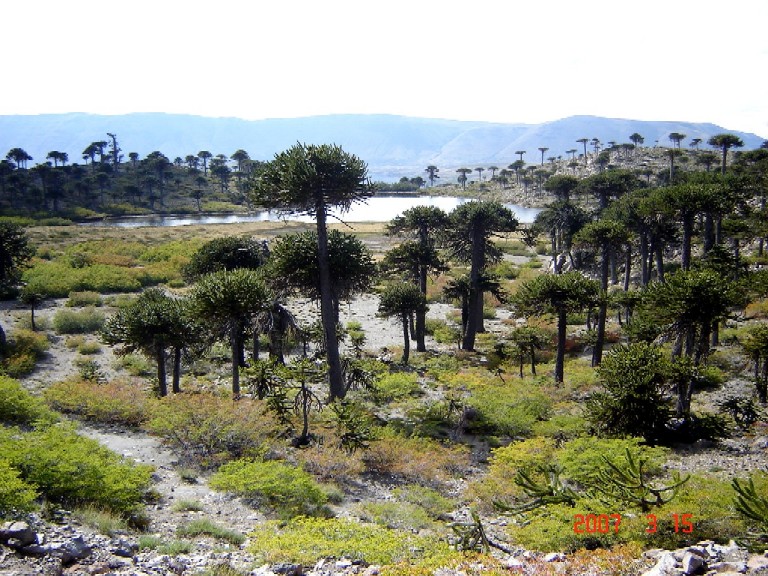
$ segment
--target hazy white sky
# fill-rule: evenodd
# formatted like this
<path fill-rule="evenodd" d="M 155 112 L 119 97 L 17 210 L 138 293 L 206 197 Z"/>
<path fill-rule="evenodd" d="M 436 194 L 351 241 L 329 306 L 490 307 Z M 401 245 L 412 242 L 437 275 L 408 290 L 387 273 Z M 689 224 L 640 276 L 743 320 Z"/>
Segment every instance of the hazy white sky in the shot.
<path fill-rule="evenodd" d="M 466 120 L 536 123 L 578 114 L 647 120 L 677 120 L 715 123 L 731 130 L 742 130 L 768 137 L 768 0 L 586 0 L 474 0 L 468 3 L 445 0 L 140 0 L 129 1 L 35 0 L 3 3 L 0 49 L 5 61 L 0 92 L 0 114 L 79 112 L 111 114 L 150 111 L 259 119 L 339 113 L 382 113 Z"/>

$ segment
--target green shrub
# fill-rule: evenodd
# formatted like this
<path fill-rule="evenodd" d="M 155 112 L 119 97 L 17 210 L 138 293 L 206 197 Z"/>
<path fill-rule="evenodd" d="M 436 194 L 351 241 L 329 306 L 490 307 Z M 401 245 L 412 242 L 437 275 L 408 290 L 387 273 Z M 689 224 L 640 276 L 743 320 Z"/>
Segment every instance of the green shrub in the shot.
<path fill-rule="evenodd" d="M 49 342 L 45 334 L 22 329 L 14 331 L 4 353 L 5 358 L 0 362 L 0 366 L 5 374 L 13 378 L 25 376 L 33 371 L 37 362 L 49 348 Z"/>
<path fill-rule="evenodd" d="M 19 382 L 6 376 L 0 376 L 0 424 L 29 426 L 34 425 L 43 426 L 52 424 L 58 420 L 58 416 L 49 409 L 42 400 L 25 390 Z"/>
<path fill-rule="evenodd" d="M 80 307 L 93 306 L 97 307 L 102 305 L 102 299 L 100 294 L 90 291 L 76 292 L 74 291 L 69 293 L 69 297 L 66 306 L 71 307 Z"/>
<path fill-rule="evenodd" d="M 201 501 L 195 500 L 178 500 L 172 505 L 172 510 L 177 512 L 196 511 L 204 511 L 204 506 Z"/>
<path fill-rule="evenodd" d="M 150 401 L 145 392 L 135 384 L 118 381 L 103 384 L 83 379 L 81 380 L 71 380 L 54 383 L 45 390 L 44 397 L 49 406 L 61 412 L 76 415 L 86 420 L 111 424 L 117 423 L 129 426 L 139 426 L 148 418 Z"/>
<path fill-rule="evenodd" d="M 156 369 L 152 362 L 145 356 L 141 354 L 136 354 L 132 353 L 117 358 L 114 363 L 115 367 L 125 369 L 131 376 L 142 377 L 152 376 L 156 373 Z"/>
<path fill-rule="evenodd" d="M 417 485 L 408 485 L 393 490 L 393 496 L 399 501 L 417 505 L 421 508 L 426 511 L 430 518 L 437 519 L 454 509 L 455 505 L 453 501 L 445 497 L 438 491 L 428 487 Z"/>
<path fill-rule="evenodd" d="M 87 307 L 81 310 L 73 310 L 61 309 L 56 312 L 53 319 L 53 323 L 55 331 L 60 334 L 75 334 L 96 333 L 104 326 L 105 320 L 105 315 L 93 307 Z"/>
<path fill-rule="evenodd" d="M 303 515 L 326 515 L 327 511 L 325 507 L 328 500 L 327 494 L 323 490 L 313 479 L 311 475 L 301 469 L 279 461 L 258 461 L 243 459 L 224 464 L 210 479 L 209 484 L 213 489 L 233 493 L 244 498 L 268 505 L 284 518 L 288 518 Z"/>
<path fill-rule="evenodd" d="M 10 465 L 8 461 L 4 459 L 0 459 L 0 518 L 8 518 L 23 513 L 28 512 L 34 509 L 34 502 L 37 496 L 36 488 L 20 478 L 19 472 Z"/>
<path fill-rule="evenodd" d="M 92 506 L 86 506 L 73 510 L 73 518 L 80 523 L 94 529 L 99 533 L 111 536 L 118 534 L 125 531 L 129 528 L 125 518 L 108 510 Z"/>
<path fill-rule="evenodd" d="M 222 398 L 206 394 L 178 394 L 157 400 L 152 405 L 147 428 L 164 439 L 187 459 L 202 467 L 214 467 L 229 460 L 244 457 L 257 457 L 263 454 L 271 437 L 277 428 L 274 418 L 263 404 L 255 400 L 243 399 L 234 404 L 230 398 Z"/>
<path fill-rule="evenodd" d="M 376 381 L 375 387 L 377 399 L 382 402 L 389 402 L 401 400 L 418 395 L 422 392 L 418 380 L 418 375 L 414 373 L 400 372 L 381 375 Z"/>
<path fill-rule="evenodd" d="M 630 450 L 634 456 L 639 456 L 647 459 L 644 471 L 650 474 L 657 474 L 662 471 L 662 467 L 669 453 L 668 449 L 661 447 L 651 447 L 642 444 L 642 440 L 638 438 L 616 439 L 601 439 L 592 437 L 576 438 L 562 446 L 555 455 L 556 462 L 563 467 L 565 476 L 582 484 L 596 479 L 598 470 L 605 467 L 605 459 L 615 462 L 624 462 L 626 450 Z"/>
<path fill-rule="evenodd" d="M 87 265 L 80 267 L 73 267 L 70 262 L 53 261 L 51 262 L 42 260 L 35 263 L 32 268 L 25 271 L 23 278 L 26 283 L 33 283 L 41 288 L 44 292 L 52 297 L 67 297 L 72 291 L 92 291 L 100 293 L 117 292 L 134 292 L 140 290 L 143 285 L 139 278 L 146 278 L 147 270 L 132 269 L 119 266 L 100 264 Z"/>
<path fill-rule="evenodd" d="M 364 524 L 348 519 L 297 518 L 284 525 L 274 521 L 267 522 L 257 527 L 251 535 L 251 543 L 248 548 L 260 561 L 269 563 L 290 562 L 313 565 L 319 558 L 347 558 L 371 564 L 388 565 L 407 562 L 412 570 L 427 561 L 446 563 L 451 559 L 455 559 L 460 556 L 451 550 L 447 543 L 435 536 L 420 536 L 374 525 Z"/>
<path fill-rule="evenodd" d="M 358 511 L 360 517 L 363 521 L 370 522 L 389 528 L 417 532 L 421 530 L 435 528 L 435 522 L 425 510 L 416 504 L 406 502 L 386 501 L 364 502 L 359 507 Z"/>
<path fill-rule="evenodd" d="M 194 549 L 193 543 L 185 540 L 172 540 L 157 547 L 156 551 L 162 555 L 176 556 L 178 555 L 191 553 Z"/>
<path fill-rule="evenodd" d="M 45 429 L 16 434 L 4 434 L 0 436 L 0 451 L 25 482 L 36 486 L 48 500 L 70 504 L 90 504 L 122 514 L 133 514 L 140 505 L 149 486 L 152 468 L 145 465 L 134 465 L 124 461 L 120 456 L 104 447 L 97 441 L 78 435 L 71 425 L 57 424 Z"/>
<path fill-rule="evenodd" d="M 487 435 L 502 435 L 516 437 L 530 435 L 534 424 L 538 421 L 548 419 L 551 408 L 553 402 L 546 394 L 517 381 L 503 386 L 481 386 L 473 389 L 467 402 L 476 412 L 475 418 L 466 423 L 467 430 L 473 433 Z"/>
<path fill-rule="evenodd" d="M 87 341 L 80 344 L 77 348 L 78 353 L 82 355 L 93 355 L 101 353 L 101 345 L 97 342 L 91 341 Z"/>
<path fill-rule="evenodd" d="M 185 525 L 178 527 L 176 533 L 181 536 L 196 536 L 205 535 L 234 544 L 239 546 L 245 542 L 245 536 L 238 532 L 226 529 L 218 525 L 206 518 L 199 518 Z"/>
<path fill-rule="evenodd" d="M 520 275 L 520 271 L 518 267 L 511 262 L 507 261 L 503 261 L 498 264 L 492 269 L 492 273 L 500 277 L 505 279 L 512 280 L 516 279 Z M 526 250 L 524 255 L 527 255 L 527 250 Z"/>

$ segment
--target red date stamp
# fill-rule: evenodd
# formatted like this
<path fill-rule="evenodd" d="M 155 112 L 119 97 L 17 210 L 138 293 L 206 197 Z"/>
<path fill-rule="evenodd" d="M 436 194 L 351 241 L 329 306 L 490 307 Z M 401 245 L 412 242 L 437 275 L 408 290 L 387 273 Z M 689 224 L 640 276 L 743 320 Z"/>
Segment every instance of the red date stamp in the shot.
<path fill-rule="evenodd" d="M 573 530 L 575 534 L 594 533 L 607 533 L 611 532 L 618 533 L 621 523 L 622 518 L 620 514 L 576 514 L 574 517 Z M 673 528 L 675 533 L 692 533 L 694 529 L 692 514 L 688 513 L 682 514 L 672 513 Z M 657 532 L 658 528 L 658 519 L 656 515 L 652 514 L 646 514 L 645 519 L 647 524 L 646 533 L 652 534 Z"/>

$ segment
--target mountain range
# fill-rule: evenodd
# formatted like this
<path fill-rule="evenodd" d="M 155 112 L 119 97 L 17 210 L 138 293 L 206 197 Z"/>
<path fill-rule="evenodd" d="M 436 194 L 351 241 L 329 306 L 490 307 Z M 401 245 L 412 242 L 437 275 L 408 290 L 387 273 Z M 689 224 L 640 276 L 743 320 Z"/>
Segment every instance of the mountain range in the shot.
<path fill-rule="evenodd" d="M 457 167 L 505 166 L 519 158 L 518 151 L 527 151 L 524 160 L 529 163 L 541 162 L 541 147 L 547 148 L 544 157 L 567 157 L 567 150 L 583 151 L 583 144 L 577 142 L 579 138 L 597 139 L 603 142 L 628 143 L 630 134 L 639 133 L 644 139 L 644 146 L 670 146 L 669 133 L 685 134 L 684 147 L 694 138 L 700 138 L 705 146 L 711 136 L 726 132 L 738 135 L 744 142 L 744 150 L 758 148 L 765 140 L 758 135 L 731 130 L 714 124 L 668 121 L 645 121 L 587 116 L 574 116 L 538 124 L 514 124 L 420 118 L 389 115 L 333 115 L 286 119 L 249 120 L 160 113 L 138 113 L 122 115 L 97 115 L 81 113 L 0 116 L 0 156 L 12 148 L 21 147 L 34 158 L 30 165 L 44 161 L 49 151 L 67 152 L 70 162 L 81 162 L 82 152 L 92 141 L 108 140 L 107 132 L 116 134 L 124 155 L 134 151 L 143 156 L 158 149 L 172 160 L 204 150 L 229 156 L 239 149 L 245 149 L 253 160 L 267 160 L 297 142 L 314 143 L 336 143 L 367 161 L 372 179 L 388 181 L 404 176 L 423 175 L 425 166 L 436 165 L 443 174 L 453 173 Z"/>

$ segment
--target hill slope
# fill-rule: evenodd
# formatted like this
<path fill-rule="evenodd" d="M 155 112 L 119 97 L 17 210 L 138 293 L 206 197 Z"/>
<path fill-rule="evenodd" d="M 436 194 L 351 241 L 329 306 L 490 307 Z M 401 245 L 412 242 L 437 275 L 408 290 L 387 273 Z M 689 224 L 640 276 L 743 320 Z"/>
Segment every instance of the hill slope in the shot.
<path fill-rule="evenodd" d="M 548 148 L 544 156 L 566 156 L 566 149 L 581 149 L 578 138 L 597 138 L 602 142 L 628 143 L 630 134 L 637 132 L 644 137 L 646 146 L 670 146 L 669 133 L 678 132 L 686 135 L 684 146 L 693 138 L 701 138 L 703 142 L 716 133 L 731 132 L 740 136 L 749 150 L 760 146 L 764 138 L 710 124 L 664 121 L 642 121 L 585 116 L 576 116 L 536 125 L 457 121 L 384 115 L 335 115 L 288 119 L 274 119 L 251 121 L 233 118 L 217 118 L 157 113 L 145 113 L 111 116 L 72 113 L 34 116 L 0 116 L 0 156 L 15 147 L 21 147 L 34 157 L 33 163 L 44 162 L 48 152 L 54 150 L 66 152 L 72 162 L 81 162 L 82 150 L 94 141 L 107 140 L 107 132 L 116 133 L 124 153 L 137 152 L 143 156 L 157 149 L 172 159 L 205 150 L 230 156 L 237 149 L 245 149 L 253 159 L 268 160 L 276 153 L 298 141 L 310 143 L 337 143 L 367 161 L 375 179 L 387 179 L 421 174 L 427 165 L 433 164 L 448 172 L 457 167 L 495 164 L 505 166 L 517 159 L 516 151 L 527 150 L 525 160 L 529 163 L 540 161 L 539 147 Z"/>

